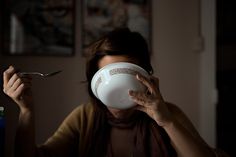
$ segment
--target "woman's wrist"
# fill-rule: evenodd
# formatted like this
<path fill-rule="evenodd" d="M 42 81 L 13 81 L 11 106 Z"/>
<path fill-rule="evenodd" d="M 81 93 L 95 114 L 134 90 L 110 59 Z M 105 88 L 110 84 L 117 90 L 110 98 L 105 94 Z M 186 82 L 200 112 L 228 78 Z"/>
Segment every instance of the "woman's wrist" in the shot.
<path fill-rule="evenodd" d="M 162 129 L 168 130 L 172 128 L 176 125 L 177 121 L 173 118 L 171 118 L 168 120 L 164 123 L 163 123 L 162 127 L 164 128 Z"/>
<path fill-rule="evenodd" d="M 33 112 L 33 108 L 31 107 L 20 107 L 20 114 L 23 115 L 31 115 Z"/>
<path fill-rule="evenodd" d="M 19 119 L 19 123 L 20 127 L 27 127 L 32 126 L 33 123 L 34 125 L 34 111 L 32 109 L 26 108 L 21 108 L 20 110 Z"/>
<path fill-rule="evenodd" d="M 154 114 L 154 116 L 152 117 L 156 122 L 158 125 L 164 128 L 167 128 L 173 125 L 176 121 L 175 117 L 171 115 L 172 114 L 168 111 L 165 112 L 165 113 L 160 116 L 158 113 Z M 166 116 L 163 116 L 164 115 Z"/>

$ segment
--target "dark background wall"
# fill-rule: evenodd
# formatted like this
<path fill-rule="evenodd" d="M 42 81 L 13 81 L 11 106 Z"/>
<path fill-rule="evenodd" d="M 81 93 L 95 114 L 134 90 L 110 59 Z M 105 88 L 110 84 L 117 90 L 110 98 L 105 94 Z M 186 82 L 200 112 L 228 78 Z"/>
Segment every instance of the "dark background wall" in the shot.
<path fill-rule="evenodd" d="M 236 155 L 234 146 L 236 141 L 236 136 L 235 134 L 236 130 L 234 126 L 233 128 L 236 112 L 236 105 L 235 107 L 236 102 L 235 97 L 236 99 L 236 61 L 235 63 L 236 57 L 236 20 L 235 22 L 236 12 L 235 8 L 236 6 L 236 2 L 227 0 L 225 1 L 221 0 L 217 0 L 217 60 L 217 85 L 219 92 L 219 100 L 217 106 L 217 145 L 228 152 L 232 157 Z"/>

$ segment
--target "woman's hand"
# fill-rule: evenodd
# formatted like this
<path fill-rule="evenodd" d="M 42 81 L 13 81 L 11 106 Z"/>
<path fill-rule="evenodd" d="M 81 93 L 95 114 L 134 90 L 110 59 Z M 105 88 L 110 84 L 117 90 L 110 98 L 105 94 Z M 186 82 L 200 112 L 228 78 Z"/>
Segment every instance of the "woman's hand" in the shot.
<path fill-rule="evenodd" d="M 170 112 L 168 109 L 168 108 L 161 95 L 159 88 L 159 82 L 158 78 L 152 76 L 149 78 L 147 78 L 139 74 L 136 76 L 139 81 L 147 87 L 147 92 L 129 91 L 129 94 L 134 102 L 138 104 L 136 107 L 136 109 L 144 112 L 157 122 L 157 124 L 163 127 L 169 123 L 172 119 Z"/>
<path fill-rule="evenodd" d="M 27 109 L 31 109 L 32 107 L 33 99 L 31 89 L 31 80 L 33 80 L 29 77 L 20 77 L 16 72 L 15 68 L 12 66 L 11 66 L 4 72 L 3 77 L 3 90 L 5 94 L 6 94 L 15 101 L 22 111 L 26 110 Z"/>

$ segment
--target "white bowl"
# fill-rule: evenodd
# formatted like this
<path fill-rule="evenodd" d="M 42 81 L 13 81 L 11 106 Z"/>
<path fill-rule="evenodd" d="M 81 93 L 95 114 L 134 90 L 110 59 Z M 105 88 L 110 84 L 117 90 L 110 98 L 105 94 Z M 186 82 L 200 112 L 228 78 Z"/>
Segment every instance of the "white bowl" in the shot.
<path fill-rule="evenodd" d="M 117 62 L 115 63 L 109 64 L 98 70 L 93 77 L 91 82 L 91 86 L 93 94 L 104 104 L 109 107 L 120 109 L 126 109 L 134 106 L 135 104 L 131 99 L 129 96 L 128 92 L 129 90 L 140 91 L 144 91 L 147 89 L 146 88 L 141 82 L 137 80 L 136 76 L 137 72 L 147 77 L 149 76 L 147 72 L 144 69 L 137 65 L 131 63 L 125 62 Z"/>

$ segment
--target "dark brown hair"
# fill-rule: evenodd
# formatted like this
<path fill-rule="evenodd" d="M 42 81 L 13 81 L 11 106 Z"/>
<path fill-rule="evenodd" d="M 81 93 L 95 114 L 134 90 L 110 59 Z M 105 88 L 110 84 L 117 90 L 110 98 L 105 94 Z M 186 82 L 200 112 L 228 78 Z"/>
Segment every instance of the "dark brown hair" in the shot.
<path fill-rule="evenodd" d="M 86 50 L 87 57 L 86 68 L 86 72 L 87 80 L 89 84 L 88 87 L 89 93 L 91 97 L 94 97 L 91 90 L 90 83 L 92 79 L 93 76 L 99 68 L 98 67 L 98 61 L 103 57 L 107 55 L 124 55 L 133 59 L 137 61 L 138 65 L 145 69 L 149 74 L 153 74 L 153 70 L 150 61 L 150 53 L 148 49 L 148 46 L 144 38 L 137 32 L 132 32 L 127 28 L 120 28 L 112 31 L 90 45 L 88 47 Z"/>

